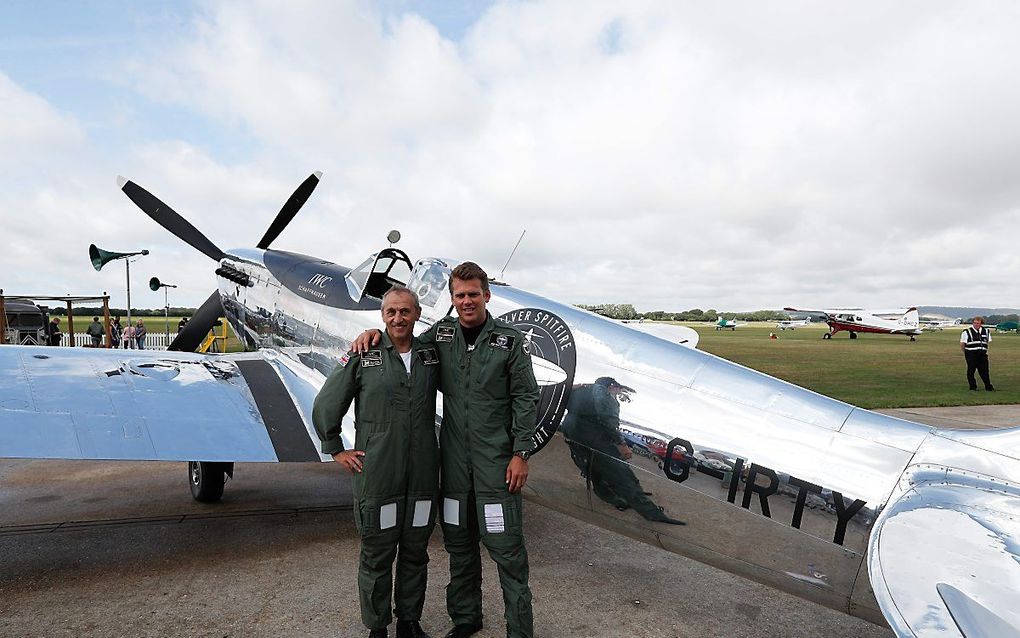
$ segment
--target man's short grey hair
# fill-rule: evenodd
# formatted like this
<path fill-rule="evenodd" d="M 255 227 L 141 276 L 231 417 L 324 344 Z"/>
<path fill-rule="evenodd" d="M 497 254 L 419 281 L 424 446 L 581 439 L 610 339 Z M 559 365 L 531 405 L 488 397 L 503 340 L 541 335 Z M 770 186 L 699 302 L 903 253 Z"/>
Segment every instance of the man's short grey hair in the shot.
<path fill-rule="evenodd" d="M 400 285 L 394 285 L 382 296 L 382 303 L 384 303 L 387 297 L 393 294 L 402 294 L 409 295 L 413 300 L 416 309 L 421 309 L 420 302 L 417 294 L 407 287 Z"/>

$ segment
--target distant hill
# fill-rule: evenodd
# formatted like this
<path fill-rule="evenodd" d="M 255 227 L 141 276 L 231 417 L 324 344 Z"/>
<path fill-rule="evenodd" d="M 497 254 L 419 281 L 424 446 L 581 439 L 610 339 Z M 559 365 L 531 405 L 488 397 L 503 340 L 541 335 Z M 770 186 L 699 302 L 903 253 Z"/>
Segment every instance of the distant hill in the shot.
<path fill-rule="evenodd" d="M 961 307 L 945 306 L 918 306 L 919 314 L 924 315 L 937 314 L 952 318 L 968 318 L 980 315 L 981 316 L 999 315 L 1020 314 L 1020 309 L 1014 308 Z"/>

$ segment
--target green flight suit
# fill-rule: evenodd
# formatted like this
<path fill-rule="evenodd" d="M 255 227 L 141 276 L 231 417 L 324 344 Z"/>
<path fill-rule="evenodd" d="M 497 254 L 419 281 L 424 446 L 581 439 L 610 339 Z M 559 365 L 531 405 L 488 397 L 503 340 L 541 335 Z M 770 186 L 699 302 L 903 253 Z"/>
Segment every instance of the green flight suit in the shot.
<path fill-rule="evenodd" d="M 362 539 L 358 581 L 362 620 L 369 629 L 385 628 L 392 620 L 390 608 L 392 584 L 391 567 L 396 555 L 395 612 L 398 620 L 421 620 L 427 582 L 428 542 L 436 521 L 439 463 L 435 423 L 439 361 L 435 347 L 413 340 L 411 375 L 385 332 L 379 347 L 362 355 L 348 354 L 330 375 L 315 400 L 312 416 L 324 453 L 331 454 L 344 450 L 340 434 L 342 417 L 355 402 L 356 441 L 354 449 L 365 451 L 362 472 L 353 474 L 354 518 Z"/>
<path fill-rule="evenodd" d="M 482 620 L 481 562 L 478 543 L 480 539 L 497 566 L 504 599 L 508 637 L 529 638 L 533 635 L 532 595 L 528 584 L 529 566 L 523 534 L 521 493 L 511 494 L 506 483 L 506 471 L 514 452 L 533 450 L 537 415 L 538 388 L 523 334 L 512 325 L 488 316 L 472 350 L 468 349 L 458 319 L 448 317 L 439 321 L 421 336 L 422 343 L 434 344 L 439 353 L 444 415 L 440 432 L 443 508 L 442 528 L 450 562 L 451 579 L 447 589 L 447 607 L 454 624 L 479 624 Z"/>
<path fill-rule="evenodd" d="M 603 500 L 621 510 L 630 507 L 648 520 L 661 520 L 664 515 L 661 509 L 648 498 L 633 471 L 620 452 L 618 446 L 625 443 L 619 429 L 619 402 L 604 385 L 597 384 L 587 384 L 573 388 L 568 401 L 567 414 L 559 429 L 567 440 L 572 459 L 585 478 L 590 482 L 592 490 Z"/>

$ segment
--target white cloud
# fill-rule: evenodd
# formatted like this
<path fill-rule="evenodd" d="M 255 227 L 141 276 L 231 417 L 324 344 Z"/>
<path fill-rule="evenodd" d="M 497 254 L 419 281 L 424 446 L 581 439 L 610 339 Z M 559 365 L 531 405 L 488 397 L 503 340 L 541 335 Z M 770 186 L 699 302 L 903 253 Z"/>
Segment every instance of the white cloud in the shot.
<path fill-rule="evenodd" d="M 63 210 L 111 209 L 119 221 L 102 232 L 125 243 L 145 242 L 175 256 L 165 267 L 199 283 L 206 261 L 140 215 L 111 187 L 113 170 L 126 173 L 182 213 L 223 247 L 255 242 L 292 189 L 312 170 L 325 170 L 324 183 L 275 246 L 353 264 L 381 245 L 387 229 L 400 228 L 411 257 L 435 254 L 474 259 L 493 270 L 500 268 L 522 229 L 529 231 L 507 274 L 515 284 L 570 301 L 630 301 L 643 308 L 747 308 L 834 304 L 895 306 L 927 303 L 1010 305 L 1018 291 L 1012 236 L 1020 211 L 1020 182 L 1015 175 L 1020 144 L 1020 88 L 1010 81 L 1020 66 L 1019 9 L 1007 3 L 868 3 L 842 7 L 797 2 L 782 4 L 498 2 L 457 42 L 447 41 L 433 25 L 412 13 L 386 19 L 363 3 L 222 3 L 206 6 L 185 27 L 125 64 L 129 84 L 151 101 L 190 112 L 255 141 L 252 154 L 226 161 L 211 142 L 141 139 L 127 157 L 104 158 L 103 142 L 51 131 L 75 131 L 73 121 L 44 104 L 25 102 L 44 128 L 30 135 L 44 148 L 87 145 L 93 159 L 78 187 L 37 178 L 29 201 L 60 221 Z M 199 304 L 213 281 L 180 293 Z"/>

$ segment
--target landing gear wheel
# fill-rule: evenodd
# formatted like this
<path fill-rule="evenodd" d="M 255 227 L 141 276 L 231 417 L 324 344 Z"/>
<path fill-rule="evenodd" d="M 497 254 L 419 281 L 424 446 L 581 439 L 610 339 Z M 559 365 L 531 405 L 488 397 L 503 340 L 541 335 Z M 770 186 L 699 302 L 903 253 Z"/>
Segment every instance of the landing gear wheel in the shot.
<path fill-rule="evenodd" d="M 191 492 L 194 499 L 200 502 L 210 503 L 219 501 L 223 494 L 227 475 L 232 475 L 233 468 L 231 463 L 205 462 L 190 461 L 188 465 L 189 480 Z"/>
<path fill-rule="evenodd" d="M 858 335 L 854 332 L 850 332 L 849 334 L 849 338 L 852 339 L 857 339 Z"/>
<path fill-rule="evenodd" d="M 913 335 L 912 337 L 911 335 L 910 340 L 912 342 L 916 341 L 916 339 Z"/>
<path fill-rule="evenodd" d="M 832 334 L 830 333 L 824 333 L 822 337 L 823 339 L 828 340 L 832 338 Z"/>

